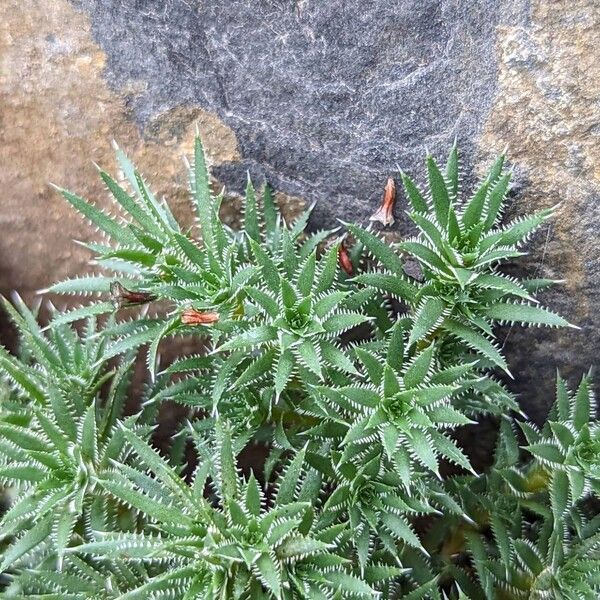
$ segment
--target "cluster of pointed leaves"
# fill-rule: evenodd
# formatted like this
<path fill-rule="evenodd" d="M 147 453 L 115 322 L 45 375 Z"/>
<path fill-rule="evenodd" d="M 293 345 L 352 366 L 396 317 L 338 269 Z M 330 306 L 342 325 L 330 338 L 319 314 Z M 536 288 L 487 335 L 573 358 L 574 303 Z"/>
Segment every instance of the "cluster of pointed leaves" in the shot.
<path fill-rule="evenodd" d="M 458 202 L 458 158 L 454 147 L 444 175 L 429 157 L 430 197 L 425 197 L 407 176 L 402 176 L 419 234 L 395 251 L 371 232 L 349 225 L 357 243 L 338 265 L 345 250 L 339 243 L 321 244 L 332 232 L 305 235 L 308 211 L 289 227 L 280 216 L 267 188 L 259 200 L 250 182 L 247 186 L 242 230 L 229 229 L 218 216 L 223 195 L 213 195 L 201 142 L 196 140 L 194 161 L 189 170 L 199 241 L 177 223 L 165 202 L 157 200 L 122 151 L 116 152 L 128 189 L 100 171 L 121 215 L 112 216 L 68 191 L 61 190 L 67 200 L 106 235 L 107 242 L 89 245 L 105 274 L 58 282 L 50 291 L 71 294 L 110 294 L 111 299 L 54 315 L 44 331 L 20 300 L 5 306 L 22 335 L 21 359 L 0 348 L 0 371 L 12 390 L 11 398 L 0 407 L 0 476 L 16 500 L 0 522 L 3 544 L 2 567 L 10 576 L 6 598 L 258 598 L 281 600 L 364 598 L 545 598 L 567 587 L 597 559 L 595 523 L 582 508 L 598 487 L 597 434 L 588 387 L 572 397 L 563 385 L 549 423 L 541 431 L 523 423 L 529 459 L 524 465 L 512 431 L 505 420 L 495 466 L 489 473 L 477 476 L 451 432 L 484 412 L 499 415 L 519 408 L 511 394 L 492 377 L 490 367 L 507 365 L 493 341 L 493 325 L 501 321 L 564 326 L 566 321 L 537 305 L 531 294 L 548 281 L 520 282 L 496 270 L 552 212 L 548 210 L 502 227 L 499 223 L 508 184 L 501 157 L 472 199 L 462 206 Z M 152 430 L 165 400 L 189 406 L 189 422 L 174 435 L 168 459 L 151 447 Z M 148 344 L 147 363 L 152 376 L 135 417 L 122 417 L 135 351 Z M 180 357 L 158 371 L 158 348 L 163 337 L 190 333 L 206 342 L 205 353 Z M 135 312 L 127 321 L 111 315 L 102 331 L 96 331 L 96 316 L 161 300 L 155 317 Z M 256 474 L 237 472 L 237 457 L 251 455 L 254 448 L 267 457 Z M 408 277 L 404 271 L 407 253 L 421 264 L 423 280 Z M 356 273 L 364 249 L 377 260 L 376 271 Z M 390 296 L 404 304 L 405 315 L 386 310 Z M 582 593 L 595 589 L 595 579 L 580 576 Z M 540 563 L 526 562 L 526 548 L 541 558 Z M 79 335 L 70 324 L 87 318 Z M 555 570 L 547 583 L 548 560 Z"/>
<path fill-rule="evenodd" d="M 215 444 L 210 448 L 200 447 L 200 460 L 189 484 L 161 457 L 134 433 L 126 431 L 125 436 L 138 458 L 137 468 L 121 466 L 101 481 L 101 485 L 117 500 L 137 511 L 147 524 L 144 530 L 124 533 L 95 532 L 96 539 L 78 547 L 74 551 L 106 559 L 123 558 L 161 567 L 162 571 L 122 597 L 127 598 L 167 597 L 240 599 L 245 598 L 332 598 L 334 591 L 339 597 L 372 598 L 376 593 L 369 583 L 375 584 L 398 575 L 402 570 L 391 567 L 370 569 L 363 580 L 351 574 L 351 562 L 337 552 L 349 535 L 344 523 L 326 523 L 313 511 L 320 488 L 320 479 L 316 474 L 303 476 L 303 455 L 298 455 L 289 463 L 276 483 L 276 492 L 270 505 L 253 474 L 246 480 L 240 477 L 235 466 L 235 444 L 227 428 L 218 421 L 215 430 Z M 204 496 L 208 484 L 211 493 Z"/>
<path fill-rule="evenodd" d="M 510 172 L 504 172 L 504 156 L 499 157 L 470 199 L 463 201 L 459 198 L 460 185 L 458 154 L 456 144 L 451 150 L 444 172 L 431 156 L 427 156 L 428 193 L 424 194 L 409 176 L 402 172 L 402 179 L 410 207 L 408 214 L 418 230 L 416 237 L 396 244 L 396 252 L 371 232 L 354 225 L 348 226 L 353 235 L 361 242 L 378 265 L 377 270 L 357 275 L 356 281 L 399 299 L 410 307 L 414 321 L 408 344 L 416 343 L 425 336 L 455 340 L 474 351 L 491 363 L 509 371 L 504 358 L 493 342 L 493 326 L 497 323 L 519 323 L 552 326 L 568 326 L 563 318 L 540 306 L 532 295 L 536 290 L 553 282 L 545 280 L 520 281 L 498 271 L 499 264 L 524 254 L 520 249 L 527 240 L 553 213 L 553 209 L 546 209 L 503 225 L 501 221 L 510 181 Z M 408 256 L 417 261 L 422 271 L 422 281 L 407 276 L 402 255 Z"/>
<path fill-rule="evenodd" d="M 131 375 L 132 357 L 110 372 L 103 354 L 105 340 L 98 333 L 92 316 L 85 324 L 81 336 L 67 325 L 57 325 L 45 332 L 38 325 L 34 314 L 17 297 L 17 308 L 3 302 L 19 331 L 22 357 L 19 361 L 0 347 L 0 368 L 3 376 L 14 392 L 10 403 L 2 407 L 0 418 L 0 479 L 4 485 L 11 488 L 13 497 L 12 507 L 4 514 L 0 523 L 0 536 L 9 543 L 3 554 L 0 570 L 40 559 L 48 553 L 56 554 L 60 563 L 67 548 L 74 539 L 80 539 L 95 522 L 108 518 L 109 510 L 105 504 L 106 496 L 97 486 L 98 476 L 122 455 L 123 437 L 114 427 L 126 400 L 127 385 Z M 99 389 L 110 381 L 105 401 L 99 403 Z"/>
<path fill-rule="evenodd" d="M 274 389 L 276 398 L 297 381 L 304 385 L 324 381 L 326 370 L 336 370 L 352 374 L 357 373 L 352 360 L 339 344 L 339 335 L 368 320 L 368 316 L 348 308 L 346 303 L 351 293 L 336 285 L 338 270 L 338 247 L 334 244 L 319 261 L 315 250 L 301 263 L 294 252 L 286 253 L 279 267 L 258 244 L 252 243 L 252 249 L 261 266 L 260 285 L 248 287 L 249 306 L 247 313 L 256 312 L 255 316 L 241 320 L 237 333 L 219 347 L 219 351 L 230 351 L 231 355 L 227 362 L 238 367 L 234 370 L 239 374 L 232 387 L 245 386 L 261 380 L 261 384 Z"/>
<path fill-rule="evenodd" d="M 201 140 L 196 137 L 193 167 L 188 165 L 191 192 L 201 244 L 179 225 L 165 202 L 158 200 L 124 153 L 117 148 L 118 163 L 130 187 L 131 193 L 101 169 L 100 174 L 109 191 L 118 215 L 109 215 L 93 204 L 66 190 L 59 190 L 68 202 L 104 234 L 107 240 L 104 244 L 86 244 L 95 254 L 96 263 L 108 274 L 66 280 L 52 286 L 48 291 L 64 294 L 111 294 L 112 301 L 99 302 L 62 316 L 63 321 L 91 314 L 102 314 L 121 307 L 129 307 L 156 301 L 168 301 L 173 309 L 167 317 L 148 321 L 136 331 L 135 344 L 153 342 L 148 357 L 148 368 L 154 369 L 159 340 L 166 336 L 201 328 L 218 339 L 222 330 L 230 331 L 231 322 L 245 317 L 244 301 L 253 287 L 261 287 L 258 278 L 260 271 L 267 271 L 268 282 L 276 281 L 276 290 L 279 294 L 279 279 L 271 261 L 263 262 L 263 252 L 271 250 L 288 268 L 290 260 L 307 259 L 327 234 L 327 230 L 301 240 L 310 210 L 302 214 L 292 226 L 288 227 L 279 213 L 269 188 L 265 187 L 261 204 L 257 199 L 252 183 L 248 182 L 244 205 L 244 229 L 236 232 L 223 223 L 219 215 L 224 193 L 215 196 L 212 191 Z M 131 340 L 132 331 L 126 331 L 121 335 Z M 127 345 L 124 338 L 118 349 Z"/>
<path fill-rule="evenodd" d="M 337 422 L 345 419 L 349 426 L 339 445 L 346 456 L 358 457 L 365 452 L 371 454 L 376 450 L 394 465 L 407 490 L 413 477 L 412 467 L 418 464 L 439 476 L 438 456 L 470 470 L 469 461 L 455 443 L 440 430 L 472 423 L 463 413 L 452 406 L 452 398 L 471 386 L 472 363 L 460 364 L 440 368 L 436 356 L 436 344 L 432 342 L 418 351 L 409 359 L 405 351 L 411 326 L 411 319 L 398 319 L 385 341 L 362 344 L 354 350 L 364 374 L 364 382 L 356 379 L 349 385 L 318 388 L 324 403 L 337 410 Z"/>
<path fill-rule="evenodd" d="M 576 393 L 572 395 L 559 376 L 557 387 L 557 398 L 544 430 L 546 438 L 529 423 L 519 423 L 531 443 L 519 448 L 513 425 L 507 417 L 502 423 L 494 464 L 488 474 L 479 477 L 463 476 L 445 481 L 446 489 L 461 505 L 468 519 L 444 518 L 433 525 L 422 543 L 434 557 L 425 567 L 418 557 L 406 557 L 404 564 L 421 569 L 425 580 L 435 577 L 441 582 L 467 593 L 469 598 L 553 599 L 558 600 L 594 600 L 600 593 L 600 516 L 597 512 L 598 491 L 591 483 L 593 473 L 575 461 L 571 469 L 566 459 L 558 460 L 558 454 L 578 454 L 577 443 L 560 441 L 554 432 L 568 429 L 574 432 L 574 420 L 583 430 L 592 427 L 596 405 L 591 394 L 589 376 L 583 379 Z M 600 454 L 597 450 L 585 455 L 598 462 Z M 584 433 L 583 445 L 589 440 Z"/>

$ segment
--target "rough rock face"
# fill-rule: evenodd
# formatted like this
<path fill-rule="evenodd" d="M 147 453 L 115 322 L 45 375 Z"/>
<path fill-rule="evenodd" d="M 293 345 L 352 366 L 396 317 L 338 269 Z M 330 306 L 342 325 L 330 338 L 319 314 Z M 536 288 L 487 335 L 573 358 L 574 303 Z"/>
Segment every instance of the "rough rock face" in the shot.
<path fill-rule="evenodd" d="M 48 186 L 50 180 L 104 203 L 106 197 L 91 161 L 114 169 L 110 140 L 114 137 L 133 157 L 159 194 L 166 196 L 179 214 L 186 218 L 185 173 L 179 156 L 189 151 L 196 124 L 204 137 L 217 180 L 233 192 L 241 190 L 248 169 L 257 181 L 267 180 L 281 191 L 284 205 L 318 201 L 312 225 L 332 224 L 336 218 L 364 220 L 378 203 L 387 176 L 401 167 L 419 176 L 426 147 L 440 157 L 457 136 L 465 159 L 466 185 L 506 144 L 515 167 L 514 213 L 563 202 L 556 222 L 534 242 L 527 270 L 567 280 L 565 286 L 546 297 L 553 307 L 584 328 L 581 332 L 509 332 L 507 343 L 525 400 L 533 415 L 542 415 L 550 401 L 552 373 L 557 366 L 573 377 L 595 362 L 600 344 L 600 270 L 596 267 L 600 246 L 597 224 L 600 189 L 600 88 L 596 85 L 600 71 L 600 5 L 594 0 L 553 1 L 545 0 L 369 0 L 211 0 L 144 0 L 55 0 L 44 5 L 34 0 L 4 0 L 0 5 L 0 209 L 0 291 L 18 289 L 30 298 L 35 290 L 86 268 L 87 253 L 70 242 L 93 234 Z M 406 221 L 399 219 L 398 235 L 407 232 Z"/>

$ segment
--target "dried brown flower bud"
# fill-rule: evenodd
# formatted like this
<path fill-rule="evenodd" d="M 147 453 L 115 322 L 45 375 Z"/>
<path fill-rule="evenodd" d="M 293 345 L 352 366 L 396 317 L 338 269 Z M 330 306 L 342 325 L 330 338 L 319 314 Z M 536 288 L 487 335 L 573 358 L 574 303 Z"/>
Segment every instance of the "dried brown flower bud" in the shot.
<path fill-rule="evenodd" d="M 393 210 L 395 202 L 395 184 L 394 179 L 390 177 L 386 184 L 382 203 L 378 210 L 368 219 L 371 221 L 376 221 L 386 226 L 394 223 Z"/>
<path fill-rule="evenodd" d="M 111 283 L 110 288 L 110 296 L 116 308 L 130 307 L 144 304 L 155 300 L 155 296 L 149 293 L 129 290 L 117 281 Z"/>
<path fill-rule="evenodd" d="M 184 310 L 181 316 L 181 320 L 182 324 L 195 326 L 196 325 L 210 325 L 219 321 L 219 314 L 214 312 L 196 310 L 198 309 L 189 308 Z"/>
<path fill-rule="evenodd" d="M 344 242 L 340 242 L 338 253 L 339 264 L 343 271 L 349 275 L 353 275 L 353 267 L 348 251 Z"/>

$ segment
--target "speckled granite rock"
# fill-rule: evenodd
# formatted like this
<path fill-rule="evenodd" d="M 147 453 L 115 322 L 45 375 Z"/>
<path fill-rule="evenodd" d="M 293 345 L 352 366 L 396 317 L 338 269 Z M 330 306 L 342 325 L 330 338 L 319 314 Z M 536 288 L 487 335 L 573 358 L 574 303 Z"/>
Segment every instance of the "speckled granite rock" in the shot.
<path fill-rule="evenodd" d="M 600 189 L 600 88 L 596 85 L 600 72 L 600 5 L 594 0 L 553 1 L 545 0 L 332 0 L 324 3 L 316 0 L 144 0 L 59 0 L 43 5 L 34 0 L 4 0 L 0 5 L 0 218 L 0 288 L 4 292 L 15 287 L 29 295 L 55 280 L 85 269 L 86 253 L 71 243 L 72 238 L 86 239 L 92 234 L 46 185 L 51 180 L 103 202 L 106 198 L 90 161 L 114 168 L 110 140 L 115 136 L 181 216 L 186 219 L 185 176 L 179 156 L 189 150 L 196 123 L 205 139 L 218 183 L 235 192 L 241 189 L 248 169 L 257 180 L 267 179 L 282 192 L 283 204 L 318 201 L 312 225 L 332 224 L 337 217 L 364 220 L 378 203 L 384 182 L 398 165 L 419 175 L 425 148 L 440 156 L 457 135 L 466 161 L 467 183 L 506 144 L 516 168 L 513 214 L 562 202 L 557 222 L 534 242 L 528 271 L 567 279 L 565 286 L 546 297 L 552 306 L 583 327 L 582 332 L 509 332 L 507 345 L 527 407 L 540 419 L 550 400 L 552 375 L 556 366 L 575 377 L 599 355 L 600 234 L 597 227 Z M 397 235 L 407 232 L 406 220 L 398 219 Z"/>

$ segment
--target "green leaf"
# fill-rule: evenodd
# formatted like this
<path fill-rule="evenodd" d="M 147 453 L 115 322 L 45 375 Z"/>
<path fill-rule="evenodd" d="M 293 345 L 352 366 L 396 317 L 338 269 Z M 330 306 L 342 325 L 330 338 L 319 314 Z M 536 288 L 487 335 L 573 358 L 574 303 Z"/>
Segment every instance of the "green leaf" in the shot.
<path fill-rule="evenodd" d="M 21 465 L 13 463 L 0 466 L 0 478 L 4 481 L 9 480 L 17 484 L 20 482 L 27 482 L 31 484 L 45 480 L 48 475 L 44 469 L 31 465 Z"/>
<path fill-rule="evenodd" d="M 530 543 L 528 543 L 524 540 L 518 539 L 513 541 L 513 546 L 517 555 L 521 562 L 530 572 L 538 574 L 544 569 L 544 562 L 542 558 Z"/>
<path fill-rule="evenodd" d="M 156 233 L 156 226 L 151 212 L 148 212 L 138 205 L 132 197 L 112 178 L 105 172 L 101 170 L 100 175 L 104 182 L 116 201 L 135 219 L 148 234 Z"/>
<path fill-rule="evenodd" d="M 473 469 L 468 458 L 455 443 L 455 442 L 439 432 L 434 430 L 431 434 L 434 446 L 441 455 L 452 462 L 468 471 L 474 473 Z"/>
<path fill-rule="evenodd" d="M 298 557 L 309 556 L 312 554 L 325 551 L 330 545 L 321 541 L 302 536 L 291 536 L 286 539 L 277 550 L 277 556 L 282 560 Z"/>
<path fill-rule="evenodd" d="M 392 423 L 388 423 L 381 426 L 381 435 L 384 449 L 389 459 L 392 460 L 395 454 L 397 449 L 399 436 L 399 431 Z"/>
<path fill-rule="evenodd" d="M 364 572 L 365 580 L 370 584 L 383 582 L 388 580 L 395 579 L 401 575 L 406 574 L 411 570 L 407 569 L 403 569 L 393 566 L 382 564 L 372 564 L 365 567 Z"/>
<path fill-rule="evenodd" d="M 408 344 L 410 346 L 416 342 L 422 340 L 426 335 L 430 333 L 440 324 L 447 309 L 445 302 L 441 299 L 436 297 L 427 297 L 417 309 L 414 319 L 413 325 L 410 334 Z"/>
<path fill-rule="evenodd" d="M 504 359 L 497 349 L 486 337 L 467 326 L 455 320 L 447 320 L 444 324 L 444 328 L 449 332 L 467 344 L 471 348 L 479 352 L 485 357 L 503 369 L 508 373 L 508 368 Z"/>
<path fill-rule="evenodd" d="M 550 498 L 553 515 L 556 523 L 560 523 L 564 514 L 569 506 L 569 494 L 570 484 L 567 472 L 559 470 L 553 470 L 550 482 Z"/>
<path fill-rule="evenodd" d="M 358 374 L 358 373 L 353 363 L 349 358 L 344 351 L 337 347 L 334 343 L 325 340 L 320 343 L 321 354 L 323 359 L 329 366 L 347 373 Z"/>
<path fill-rule="evenodd" d="M 404 341 L 406 329 L 406 324 L 401 320 L 397 320 L 393 326 L 389 339 L 389 343 L 387 352 L 386 361 L 391 367 L 397 371 L 402 369 L 404 362 Z"/>
<path fill-rule="evenodd" d="M 481 312 L 487 317 L 498 321 L 502 321 L 510 323 L 517 322 L 558 327 L 563 327 L 570 326 L 566 320 L 558 315 L 542 307 L 523 304 L 510 303 L 497 303 L 484 308 Z"/>
<path fill-rule="evenodd" d="M 8 440 L 20 448 L 27 450 L 32 450 L 38 452 L 43 452 L 47 450 L 46 443 L 40 439 L 38 435 L 27 428 L 16 424 L 0 421 L 0 434 L 1 438 Z"/>
<path fill-rule="evenodd" d="M 504 201 L 511 177 L 511 173 L 505 173 L 493 186 L 487 197 L 487 203 L 485 213 L 485 225 L 486 229 L 490 229 L 494 224 L 501 211 L 501 208 Z"/>
<path fill-rule="evenodd" d="M 102 302 L 85 306 L 61 313 L 54 317 L 51 322 L 51 327 L 56 327 L 91 317 L 113 312 L 115 310 L 114 305 L 110 302 Z"/>
<path fill-rule="evenodd" d="M 428 268 L 447 276 L 452 274 L 451 270 L 444 260 L 432 250 L 423 244 L 416 242 L 407 241 L 399 243 L 399 248 L 407 252 L 416 258 L 420 262 Z"/>
<path fill-rule="evenodd" d="M 274 234 L 276 227 L 278 215 L 278 209 L 275 203 L 270 185 L 265 184 L 263 191 L 263 216 L 265 224 L 265 229 L 268 236 L 272 236 Z"/>
<path fill-rule="evenodd" d="M 508 294 L 523 298 L 530 301 L 532 299 L 527 290 L 519 283 L 501 275 L 497 275 L 489 273 L 481 273 L 473 280 L 473 284 L 484 289 L 492 289 Z"/>
<path fill-rule="evenodd" d="M 383 371 L 383 389 L 385 397 L 389 398 L 394 396 L 401 391 L 401 386 L 396 375 L 393 370 L 390 366 L 386 364 Z"/>
<path fill-rule="evenodd" d="M 366 583 L 357 577 L 345 572 L 337 571 L 329 571 L 322 574 L 323 579 L 326 580 L 333 589 L 342 591 L 345 594 L 349 594 L 355 596 L 373 598 L 374 597 L 374 590 Z"/>
<path fill-rule="evenodd" d="M 571 401 L 569 392 L 565 380 L 563 379 L 557 373 L 556 386 L 556 399 L 554 407 L 557 413 L 556 418 L 562 421 L 566 421 L 570 417 L 571 411 Z"/>
<path fill-rule="evenodd" d="M 3 375 L 7 375 L 14 384 L 18 390 L 23 391 L 40 404 L 45 404 L 46 398 L 42 388 L 35 379 L 31 377 L 32 373 L 19 361 L 13 357 L 0 345 L 0 371 Z"/>
<path fill-rule="evenodd" d="M 165 232 L 178 230 L 177 224 L 167 205 L 162 205 L 154 196 L 146 185 L 141 176 L 135 169 L 133 164 L 128 158 L 123 151 L 117 148 L 117 159 L 120 167 L 129 182 L 138 195 L 141 203 L 145 205 L 154 216 L 155 223 Z"/>
<path fill-rule="evenodd" d="M 470 419 L 458 410 L 449 406 L 432 407 L 427 413 L 432 422 L 441 424 L 452 425 L 461 425 L 474 424 L 475 422 Z"/>
<path fill-rule="evenodd" d="M 103 358 L 105 360 L 136 349 L 153 341 L 159 333 L 166 325 L 162 323 L 156 323 L 141 330 L 126 336 L 108 345 Z"/>
<path fill-rule="evenodd" d="M 248 179 L 246 189 L 244 209 L 244 226 L 247 236 L 257 242 L 260 242 L 260 230 L 258 216 L 256 197 L 255 190 L 248 174 Z"/>
<path fill-rule="evenodd" d="M 246 294 L 268 315 L 273 318 L 276 318 L 280 312 L 279 306 L 274 298 L 263 290 L 256 287 L 248 287 L 246 290 Z"/>
<path fill-rule="evenodd" d="M 71 205 L 94 225 L 103 231 L 115 241 L 125 245 L 137 245 L 137 240 L 131 232 L 116 221 L 82 198 L 66 190 L 57 187 L 58 190 Z"/>
<path fill-rule="evenodd" d="M 538 228 L 545 221 L 552 216 L 554 212 L 554 208 L 548 208 L 528 216 L 508 225 L 503 230 L 500 238 L 499 245 L 504 246 L 513 246 L 522 242 L 527 236 Z"/>
<path fill-rule="evenodd" d="M 261 497 L 259 485 L 252 472 L 247 484 L 245 503 L 246 507 L 250 514 L 257 516 L 259 516 L 261 511 Z"/>
<path fill-rule="evenodd" d="M 448 217 L 450 205 L 450 199 L 447 184 L 433 157 L 429 155 L 426 160 L 431 194 L 434 210 L 437 220 L 441 227 L 446 228 L 448 221 Z"/>
<path fill-rule="evenodd" d="M 187 259 L 194 265 L 199 266 L 204 264 L 205 260 L 205 253 L 199 248 L 189 239 L 185 236 L 181 234 L 175 234 L 173 236 L 179 247 L 183 252 Z"/>
<path fill-rule="evenodd" d="M 419 213 L 410 213 L 410 217 L 420 230 L 421 237 L 425 237 L 426 239 L 438 252 L 447 254 L 451 252 L 447 242 L 443 238 L 442 230 L 440 228 L 434 221 L 434 217 L 429 215 L 423 215 Z"/>
<path fill-rule="evenodd" d="M 393 275 L 374 272 L 372 273 L 363 273 L 355 277 L 353 281 L 375 288 L 393 295 L 410 303 L 415 301 L 417 291 L 416 287 L 407 281 L 400 275 Z"/>
<path fill-rule="evenodd" d="M 426 349 L 417 356 L 406 370 L 403 378 L 405 387 L 408 389 L 415 388 L 424 382 L 429 372 L 432 362 L 435 348 L 433 344 L 430 344 Z"/>
<path fill-rule="evenodd" d="M 400 478 L 404 486 L 407 490 L 411 490 L 412 474 L 412 464 L 413 462 L 407 451 L 403 447 L 399 446 L 396 450 L 393 460 L 395 471 Z"/>
<path fill-rule="evenodd" d="M 558 441 L 562 449 L 566 452 L 571 446 L 575 442 L 575 438 L 573 433 L 569 427 L 562 423 L 549 421 L 548 423 L 555 437 Z"/>
<path fill-rule="evenodd" d="M 156 475 L 157 479 L 164 485 L 168 486 L 179 498 L 191 498 L 191 493 L 188 485 L 175 473 L 171 467 L 161 456 L 136 434 L 127 429 L 123 429 L 123 436 L 142 462 Z"/>
<path fill-rule="evenodd" d="M 421 550 L 425 552 L 418 537 L 414 532 L 409 523 L 402 517 L 390 512 L 390 513 L 381 513 L 381 522 L 392 534 L 395 538 L 403 541 L 411 546 Z"/>
<path fill-rule="evenodd" d="M 480 221 L 485 204 L 485 202 L 489 188 L 489 183 L 486 181 L 481 184 L 467 205 L 462 216 L 462 222 L 464 227 L 468 230 L 476 226 Z"/>
<path fill-rule="evenodd" d="M 96 453 L 97 432 L 96 421 L 96 407 L 94 402 L 87 409 L 84 416 L 81 428 L 80 445 L 81 453 L 83 457 L 95 462 L 97 458 Z"/>
<path fill-rule="evenodd" d="M 83 276 L 75 278 L 64 280 L 49 287 L 47 291 L 51 293 L 62 294 L 79 294 L 102 293 L 109 293 L 111 284 L 114 282 L 114 278 L 101 276 Z"/>
<path fill-rule="evenodd" d="M 292 375 L 295 365 L 295 360 L 291 350 L 285 350 L 280 356 L 276 366 L 274 383 L 275 383 L 276 396 L 279 397 L 282 392 L 286 387 Z"/>
<path fill-rule="evenodd" d="M 583 377 L 573 400 L 571 412 L 573 425 L 576 430 L 580 430 L 583 426 L 587 425 L 590 420 L 593 395 L 590 386 L 590 381 L 588 377 Z"/>
<path fill-rule="evenodd" d="M 273 349 L 261 354 L 257 359 L 253 360 L 232 385 L 232 389 L 247 385 L 250 383 L 259 379 L 271 371 L 275 358 L 275 350 Z"/>
<path fill-rule="evenodd" d="M 512 556 L 512 544 L 508 533 L 506 524 L 502 520 L 499 513 L 494 510 L 490 515 L 490 524 L 494 537 L 497 546 L 503 563 L 507 569 L 510 564 L 512 564 L 511 558 Z"/>
<path fill-rule="evenodd" d="M 383 365 L 380 357 L 377 355 L 357 346 L 355 350 L 356 356 L 364 368 L 371 382 L 378 386 L 381 382 L 383 371 Z"/>
<path fill-rule="evenodd" d="M 35 527 L 27 531 L 24 535 L 19 538 L 3 552 L 3 559 L 0 565 L 0 572 L 4 572 L 8 568 L 13 566 L 16 561 L 39 545 L 51 534 L 52 528 L 52 520 L 53 514 L 36 523 Z"/>
<path fill-rule="evenodd" d="M 70 512 L 67 508 L 62 511 L 57 521 L 55 532 L 54 531 L 56 550 L 60 561 L 72 537 L 73 531 L 80 515 L 76 512 Z M 59 570 L 62 570 L 61 566 L 59 561 Z"/>
<path fill-rule="evenodd" d="M 427 202 L 411 178 L 403 172 L 401 172 L 401 178 L 407 196 L 411 205 L 416 212 L 427 213 L 428 209 Z"/>
<path fill-rule="evenodd" d="M 261 578 L 268 587 L 273 593 L 275 597 L 279 597 L 281 593 L 280 573 L 278 571 L 278 566 L 269 555 L 263 552 L 257 560 L 256 565 Z"/>
<path fill-rule="evenodd" d="M 320 378 L 322 377 L 321 364 L 320 350 L 316 344 L 310 339 L 305 339 L 297 348 L 298 353 L 302 361 L 308 368 L 311 371 Z"/>
<path fill-rule="evenodd" d="M 177 329 L 180 324 L 180 320 L 179 316 L 174 317 L 174 318 L 167 320 L 159 330 L 155 334 L 148 349 L 146 363 L 150 373 L 151 379 L 154 380 L 156 375 L 158 349 L 161 341 Z"/>
<path fill-rule="evenodd" d="M 403 595 L 402 600 L 429 600 L 432 598 L 438 598 L 439 594 L 437 584 L 437 577 L 421 585 L 407 594 Z M 459 600 L 464 600 L 463 598 L 459 598 Z M 433 595 L 438 593 L 438 596 Z"/>
<path fill-rule="evenodd" d="M 373 256 L 388 270 L 397 275 L 403 274 L 403 267 L 399 256 L 393 251 L 391 247 L 375 235 L 357 226 L 348 224 L 347 227 L 354 237 L 358 239 Z"/>
<path fill-rule="evenodd" d="M 250 244 L 253 253 L 257 263 L 261 269 L 262 275 L 270 290 L 275 293 L 279 293 L 280 289 L 280 276 L 277 267 L 269 255 L 262 246 L 251 239 Z"/>
<path fill-rule="evenodd" d="M 259 346 L 263 344 L 277 339 L 277 329 L 274 327 L 266 325 L 262 325 L 241 333 L 223 344 L 219 348 L 219 350 L 224 351 L 248 348 Z"/>
<path fill-rule="evenodd" d="M 205 245 L 210 248 L 213 248 L 215 243 L 212 221 L 213 215 L 213 201 L 210 189 L 209 178 L 204 151 L 200 138 L 196 135 L 194 149 L 194 192 L 193 197 L 203 240 Z"/>
<path fill-rule="evenodd" d="M 563 464 L 565 459 L 560 450 L 555 446 L 549 443 L 537 443 L 526 446 L 525 447 L 532 455 L 542 460 L 542 461 L 557 464 Z"/>
<path fill-rule="evenodd" d="M 438 462 L 432 446 L 432 442 L 428 439 L 424 432 L 418 429 L 413 429 L 407 436 L 410 447 L 415 457 L 427 468 L 436 474 L 438 474 Z"/>
<path fill-rule="evenodd" d="M 309 296 L 313 287 L 316 267 L 316 252 L 313 252 L 306 260 L 298 277 L 297 284 L 300 294 L 304 297 Z"/>
<path fill-rule="evenodd" d="M 457 196 L 459 183 L 459 172 L 458 151 L 456 141 L 455 141 L 449 154 L 446 165 L 446 179 L 448 182 L 448 186 L 451 197 L 454 198 Z"/>
<path fill-rule="evenodd" d="M 333 244 L 327 251 L 324 256 L 320 261 L 322 267 L 317 280 L 315 291 L 316 294 L 321 294 L 330 291 L 335 281 L 335 279 L 339 271 L 338 262 L 338 258 L 339 244 Z"/>
<path fill-rule="evenodd" d="M 484 266 L 510 259 L 519 257 L 525 254 L 522 252 L 510 249 L 498 249 L 500 250 L 488 251 L 481 254 L 474 264 L 474 267 L 480 268 Z"/>
<path fill-rule="evenodd" d="M 500 154 L 496 159 L 492 165 L 488 174 L 486 181 L 491 184 L 495 183 L 501 175 L 504 167 L 505 158 L 505 154 Z"/>
<path fill-rule="evenodd" d="M 327 333 L 341 333 L 359 325 L 370 319 L 369 317 L 358 313 L 345 312 L 347 313 L 340 313 L 334 314 L 327 318 L 323 323 L 323 327 Z"/>
<path fill-rule="evenodd" d="M 226 503 L 233 499 L 237 498 L 238 490 L 238 478 L 236 468 L 236 458 L 233 450 L 230 429 L 219 420 L 217 420 L 215 427 L 215 435 L 218 451 L 218 481 L 223 501 Z"/>
<path fill-rule="evenodd" d="M 306 451 L 306 446 L 296 454 L 278 481 L 278 489 L 276 497 L 275 506 L 281 506 L 293 502 L 295 497 L 296 489 L 299 484 L 302 475 L 305 455 Z"/>

